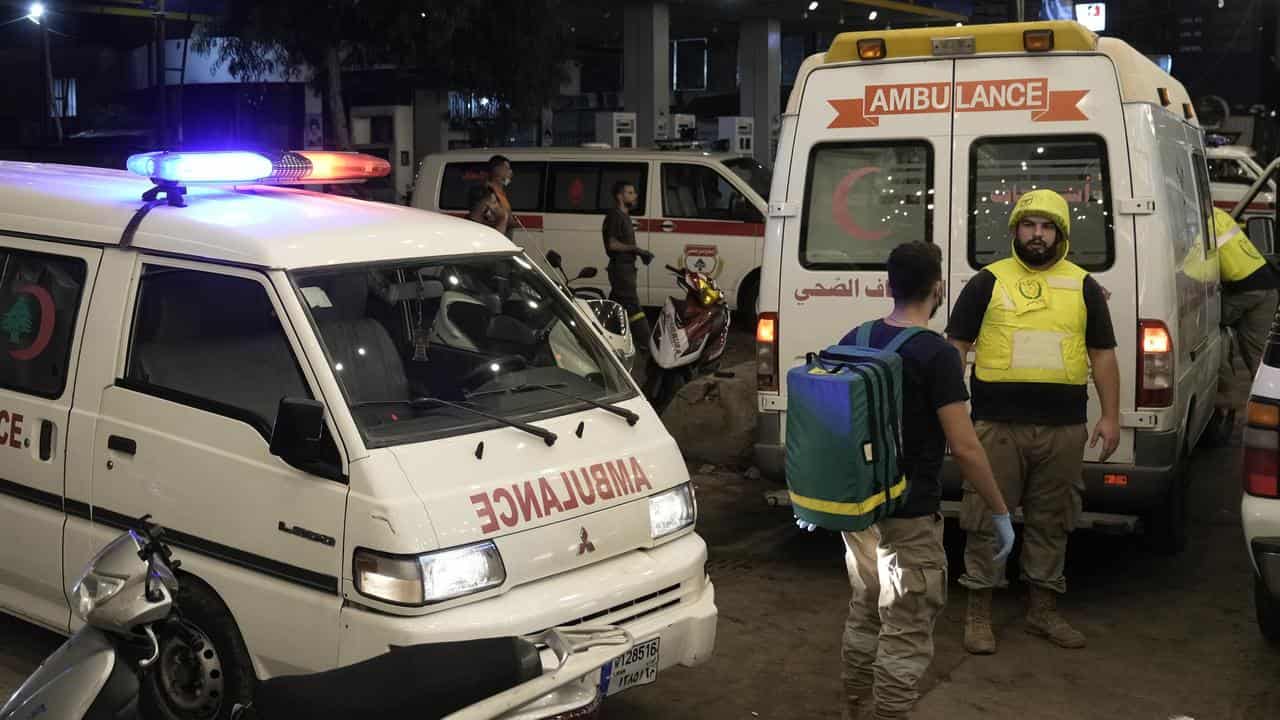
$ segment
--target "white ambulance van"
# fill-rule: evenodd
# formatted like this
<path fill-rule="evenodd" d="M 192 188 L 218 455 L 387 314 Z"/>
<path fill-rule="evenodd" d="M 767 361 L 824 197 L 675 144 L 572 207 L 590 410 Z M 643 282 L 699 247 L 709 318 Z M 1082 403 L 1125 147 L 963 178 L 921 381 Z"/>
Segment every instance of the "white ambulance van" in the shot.
<path fill-rule="evenodd" d="M 299 152 L 275 160 L 251 153 L 154 153 L 129 159 L 133 173 L 69 166 L 0 162 L 0 530 L 0 610 L 60 632 L 76 629 L 65 581 L 134 518 L 147 514 L 167 528 L 181 565 L 187 631 L 166 637 L 143 696 L 170 718 L 225 718 L 256 677 L 317 671 L 369 658 L 397 645 L 527 633 L 575 623 L 616 624 L 630 631 L 640 649 L 603 670 L 602 695 L 654 680 L 666 668 L 703 662 L 713 649 L 717 614 L 689 476 L 677 446 L 578 305 L 503 236 L 478 224 L 407 208 L 273 186 L 274 182 L 334 182 L 386 171 L 385 161 L 344 153 Z"/>
<path fill-rule="evenodd" d="M 574 284 L 609 292 L 601 228 L 605 213 L 614 206 L 611 187 L 620 179 L 634 183 L 640 198 L 631 213 L 638 245 L 656 254 L 650 266 L 639 264 L 638 288 L 641 304 L 661 307 L 669 295 L 682 294 L 664 265 L 687 267 L 714 276 L 732 307 L 754 309 L 758 292 L 769 172 L 749 157 L 691 151 L 620 150 L 607 148 L 504 148 L 445 152 L 424 157 L 417 177 L 412 200 L 414 207 L 465 216 L 468 188 L 486 182 L 488 160 L 497 153 L 509 158 L 514 175 L 507 193 L 518 222 L 511 237 L 540 262 L 548 249 L 559 252 L 570 275 L 582 267 L 593 266 L 603 270 L 594 278 Z"/>
<path fill-rule="evenodd" d="M 1255 153 L 1249 148 L 1236 145 L 1207 146 L 1207 158 L 1212 197 L 1216 207 L 1231 212 L 1234 207 L 1245 195 L 1249 188 L 1263 175 L 1263 170 L 1254 157 Z M 1275 183 L 1267 183 L 1266 191 L 1258 194 L 1245 208 L 1241 218 L 1246 221 L 1254 217 L 1270 217 L 1275 209 Z M 1277 249 L 1273 247 L 1258 247 L 1265 255 L 1275 256 Z"/>
<path fill-rule="evenodd" d="M 942 332 L 950 307 L 973 274 L 1012 252 L 1007 215 L 1023 192 L 1051 187 L 1066 198 L 1072 210 L 1071 259 L 1092 273 L 1106 290 L 1119 346 L 1122 434 L 1118 451 L 1105 463 L 1096 462 L 1100 449 L 1086 450 L 1086 522 L 1135 528 L 1140 517 L 1162 546 L 1177 548 L 1184 542 L 1185 475 L 1180 470 L 1211 416 L 1220 349 L 1218 275 L 1205 154 L 1193 107 L 1182 85 L 1119 39 L 1099 38 L 1074 22 L 1046 22 L 841 34 L 827 52 L 804 62 L 784 115 L 771 195 L 758 325 L 759 424 L 756 454 L 763 470 L 782 475 L 788 369 L 863 321 L 886 315 L 891 306 L 884 267 L 891 248 L 905 241 L 929 241 L 941 247 L 949 299 L 931 326 Z M 949 501 L 960 497 L 959 475 L 951 465 L 943 488 Z M 1100 416 L 1096 392 L 1091 389 L 1090 424 Z"/>

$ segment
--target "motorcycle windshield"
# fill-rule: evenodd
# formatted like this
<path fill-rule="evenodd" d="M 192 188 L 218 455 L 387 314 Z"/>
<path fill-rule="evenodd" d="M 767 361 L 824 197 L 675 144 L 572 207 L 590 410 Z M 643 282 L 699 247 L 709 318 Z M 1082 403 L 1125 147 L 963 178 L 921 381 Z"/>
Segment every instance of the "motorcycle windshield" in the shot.
<path fill-rule="evenodd" d="M 490 429 L 509 421 L 528 423 L 585 409 L 584 399 L 613 404 L 636 395 L 617 358 L 564 295 L 524 257 L 512 254 L 490 254 L 292 271 L 291 276 L 310 315 L 328 361 L 369 447 L 396 445 Z"/>

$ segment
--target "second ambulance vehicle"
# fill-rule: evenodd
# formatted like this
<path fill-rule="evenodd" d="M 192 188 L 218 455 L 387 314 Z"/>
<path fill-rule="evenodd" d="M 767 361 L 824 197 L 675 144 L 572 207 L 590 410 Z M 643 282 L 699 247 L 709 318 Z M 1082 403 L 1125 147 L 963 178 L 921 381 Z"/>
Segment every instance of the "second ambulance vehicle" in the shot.
<path fill-rule="evenodd" d="M 1121 441 L 1108 463 L 1096 463 L 1099 449 L 1087 449 L 1084 498 L 1088 521 L 1134 527 L 1138 517 L 1161 546 L 1176 550 L 1185 540 L 1185 460 L 1211 417 L 1220 349 L 1219 282 L 1209 182 L 1201 133 L 1184 87 L 1119 39 L 1099 38 L 1074 22 L 1050 22 L 841 34 L 827 52 L 804 62 L 783 119 L 769 209 L 758 328 L 759 394 L 758 459 L 764 470 L 781 475 L 787 402 L 786 371 L 861 322 L 887 314 L 891 307 L 884 264 L 892 248 L 905 241 L 929 241 L 941 247 L 949 298 L 931 327 L 939 331 L 965 283 L 983 267 L 1011 254 L 1008 215 L 1022 193 L 1050 187 L 1068 200 L 1071 213 L 1071 260 L 1091 272 L 1108 293 L 1121 371 Z M 947 499 L 959 497 L 959 478 L 953 472 L 944 485 Z M 1091 389 L 1090 427 L 1100 415 L 1096 392 Z"/>
<path fill-rule="evenodd" d="M 502 235 L 479 224 L 411 209 L 259 184 L 347 179 L 385 161 L 351 154 L 299 152 L 273 160 L 253 153 L 158 153 L 130 158 L 132 173 L 70 166 L 0 163 L 0 585 L 0 610 L 65 634 L 78 626 L 64 582 L 135 518 L 150 513 L 181 561 L 183 626 L 161 636 L 159 661 L 144 679 L 144 701 L 163 718 L 226 718 L 259 677 L 318 671 L 363 660 L 397 645 L 530 633 L 571 623 L 617 624 L 636 637 L 635 649 L 602 669 L 601 695 L 655 680 L 660 670 L 707 659 L 715 642 L 716 610 L 687 470 L 675 443 L 581 308 Z"/>

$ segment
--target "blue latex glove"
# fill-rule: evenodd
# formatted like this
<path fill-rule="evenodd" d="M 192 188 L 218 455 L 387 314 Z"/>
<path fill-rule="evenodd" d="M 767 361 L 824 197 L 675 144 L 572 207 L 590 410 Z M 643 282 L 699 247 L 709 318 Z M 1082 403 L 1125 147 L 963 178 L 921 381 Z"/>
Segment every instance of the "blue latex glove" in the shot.
<path fill-rule="evenodd" d="M 998 548 L 993 557 L 996 563 L 1002 563 L 1007 559 L 1013 548 L 1015 536 L 1010 514 L 992 514 L 998 541 Z"/>
<path fill-rule="evenodd" d="M 808 532 L 812 532 L 816 530 L 818 526 L 815 524 L 804 520 L 797 517 L 796 522 L 797 527 Z"/>

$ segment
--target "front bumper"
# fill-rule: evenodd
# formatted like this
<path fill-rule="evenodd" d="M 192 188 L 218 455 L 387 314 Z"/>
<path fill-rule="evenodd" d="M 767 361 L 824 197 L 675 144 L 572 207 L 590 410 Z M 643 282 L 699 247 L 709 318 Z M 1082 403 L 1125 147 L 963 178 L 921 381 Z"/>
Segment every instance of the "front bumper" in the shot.
<path fill-rule="evenodd" d="M 529 635 L 551 627 L 570 624 L 618 625 L 630 631 L 637 643 L 660 636 L 659 671 L 677 665 L 694 666 L 708 659 L 714 647 L 717 619 L 713 586 L 705 572 L 706 544 L 695 532 L 652 549 L 635 551 L 575 570 L 516 587 L 502 595 L 422 616 L 407 617 L 380 613 L 348 602 L 342 609 L 339 665 L 347 665 L 387 651 L 388 646 L 510 635 Z"/>
<path fill-rule="evenodd" d="M 1247 548 L 1257 576 L 1261 578 L 1271 596 L 1280 600 L 1280 499 L 1257 497 L 1245 493 L 1241 503 L 1242 525 Z"/>

